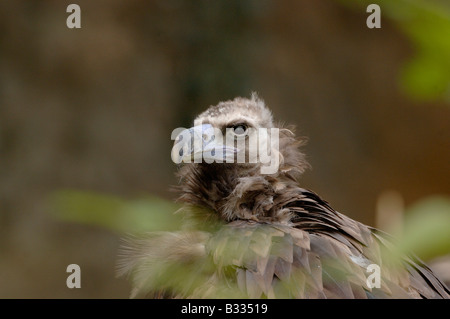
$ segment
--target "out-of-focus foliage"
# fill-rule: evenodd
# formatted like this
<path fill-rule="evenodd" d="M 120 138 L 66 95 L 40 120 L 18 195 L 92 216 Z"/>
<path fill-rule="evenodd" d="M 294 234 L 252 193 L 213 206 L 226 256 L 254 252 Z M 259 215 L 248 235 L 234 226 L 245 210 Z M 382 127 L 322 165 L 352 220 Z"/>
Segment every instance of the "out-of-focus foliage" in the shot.
<path fill-rule="evenodd" d="M 51 199 L 52 211 L 55 217 L 64 221 L 87 224 L 103 227 L 110 230 L 124 234 L 135 234 L 156 231 L 172 231 L 181 229 L 183 214 L 174 214 L 180 206 L 168 201 L 154 196 L 140 199 L 128 200 L 113 196 L 88 192 L 69 190 L 53 193 Z M 401 233 L 393 234 L 398 241 L 393 255 L 397 255 L 409 252 L 413 252 L 423 259 L 427 260 L 450 253 L 450 198 L 442 196 L 435 196 L 420 201 L 406 210 L 405 218 Z M 202 229 L 208 228 L 203 225 Z"/>
<path fill-rule="evenodd" d="M 388 18 L 396 23 L 407 36 L 413 45 L 414 53 L 410 60 L 406 62 L 402 71 L 400 81 L 403 88 L 408 94 L 414 98 L 422 100 L 444 99 L 450 102 L 450 2 L 435 0 L 382 0 L 376 2 L 381 9 L 382 28 L 384 18 Z M 364 1 L 342 0 L 349 5 L 366 6 L 374 1 Z"/>
<path fill-rule="evenodd" d="M 178 210 L 179 206 L 169 201 L 153 196 L 131 200 L 125 200 L 111 195 L 107 195 L 84 191 L 66 190 L 53 193 L 50 198 L 51 210 L 55 217 L 65 221 L 99 226 L 120 233 L 138 233 L 148 231 L 169 231 L 178 229 L 181 224 L 181 220 L 182 216 L 173 214 Z"/>
<path fill-rule="evenodd" d="M 434 196 L 421 200 L 407 210 L 405 214 L 406 216 L 398 247 L 399 252 L 405 252 L 412 251 L 424 260 L 428 260 L 443 255 L 450 254 L 450 198 L 442 196 Z"/>
<path fill-rule="evenodd" d="M 233 265 L 246 265 L 257 259 L 257 256 L 266 256 L 268 252 L 275 253 L 280 242 L 287 235 L 271 226 L 260 225 L 257 229 L 233 227 L 229 229 L 225 227 L 218 228 L 212 233 L 200 231 L 177 231 L 181 228 L 182 214 L 172 214 L 178 207 L 172 203 L 156 197 L 134 200 L 125 200 L 117 197 L 80 191 L 62 191 L 52 194 L 53 211 L 56 217 L 66 221 L 96 225 L 125 234 L 147 232 L 143 237 L 133 237 L 130 246 L 121 252 L 133 257 L 133 264 L 124 263 L 122 275 L 133 269 L 134 289 L 132 296 L 139 291 L 160 291 L 172 293 L 178 296 L 193 296 L 213 298 L 245 298 L 236 282 L 227 280 L 226 274 L 227 270 L 234 271 Z M 450 253 L 450 197 L 432 197 L 423 200 L 408 209 L 402 230 L 403 234 L 393 246 L 389 245 L 386 257 L 393 258 L 384 260 L 391 270 L 396 266 L 400 256 L 413 252 L 423 259 L 427 260 Z M 304 279 L 301 271 L 292 275 L 287 282 L 281 282 L 272 293 L 289 299 L 299 291 L 297 285 L 304 285 Z M 324 260 L 322 266 L 327 269 L 328 276 L 322 280 L 340 281 L 342 273 L 333 271 L 340 269 L 339 264 L 342 260 Z M 216 267 L 220 267 L 219 276 L 215 276 Z M 209 255 L 208 250 L 215 253 Z"/>

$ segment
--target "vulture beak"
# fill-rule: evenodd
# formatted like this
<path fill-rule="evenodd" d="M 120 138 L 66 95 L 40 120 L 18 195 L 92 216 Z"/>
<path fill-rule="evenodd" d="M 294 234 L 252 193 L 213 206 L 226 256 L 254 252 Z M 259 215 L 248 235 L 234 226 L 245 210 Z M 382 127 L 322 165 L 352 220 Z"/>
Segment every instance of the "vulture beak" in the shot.
<path fill-rule="evenodd" d="M 182 162 L 187 163 L 195 162 L 196 163 L 200 163 L 204 161 L 208 163 L 216 162 L 220 163 L 225 162 L 230 163 L 234 162 L 234 155 L 238 153 L 240 150 L 234 147 L 234 142 L 227 146 L 221 130 L 216 128 L 209 124 L 201 124 L 188 129 L 186 129 L 179 133 L 175 140 L 174 146 L 172 149 L 172 160 L 177 164 Z"/>

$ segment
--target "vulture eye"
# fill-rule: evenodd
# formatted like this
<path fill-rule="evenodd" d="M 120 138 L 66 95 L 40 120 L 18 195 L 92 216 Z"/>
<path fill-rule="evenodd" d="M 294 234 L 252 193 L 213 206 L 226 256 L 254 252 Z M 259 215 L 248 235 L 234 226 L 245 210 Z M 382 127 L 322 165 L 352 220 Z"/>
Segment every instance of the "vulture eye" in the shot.
<path fill-rule="evenodd" d="M 247 132 L 247 126 L 244 124 L 237 124 L 232 127 L 233 133 L 238 136 L 241 136 L 246 134 Z"/>

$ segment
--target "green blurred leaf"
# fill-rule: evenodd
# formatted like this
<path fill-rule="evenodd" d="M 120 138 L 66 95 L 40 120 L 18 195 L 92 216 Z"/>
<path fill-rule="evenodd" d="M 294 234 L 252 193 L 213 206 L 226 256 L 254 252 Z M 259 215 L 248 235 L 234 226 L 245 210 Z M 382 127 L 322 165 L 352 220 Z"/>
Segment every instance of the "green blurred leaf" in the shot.
<path fill-rule="evenodd" d="M 136 233 L 149 231 L 176 230 L 180 228 L 181 224 L 181 216 L 173 214 L 180 207 L 169 201 L 154 196 L 133 200 L 125 200 L 118 197 L 90 192 L 71 190 L 53 192 L 50 197 L 50 203 L 52 215 L 61 220 L 98 226 L 122 233 Z"/>
<path fill-rule="evenodd" d="M 438 56 L 433 60 L 433 54 L 419 54 L 416 58 L 407 63 L 402 73 L 402 84 L 407 91 L 416 98 L 421 99 L 425 99 L 438 98 L 447 91 L 448 80 L 448 76 Z"/>
<path fill-rule="evenodd" d="M 450 101 L 450 2 L 434 0 L 380 0 L 375 2 L 381 7 L 381 19 L 388 18 L 396 23 L 400 29 L 410 40 L 415 50 L 414 54 L 404 65 L 401 71 L 399 80 L 402 88 L 409 96 L 419 100 L 431 100 L 442 99 Z M 340 0 L 340 2 L 350 7 L 356 7 L 361 10 L 374 2 L 369 0 L 360 1 L 346 0 Z"/>
<path fill-rule="evenodd" d="M 429 198 L 422 200 L 407 210 L 403 233 L 398 244 L 398 248 L 400 252 L 405 252 L 412 251 L 424 260 L 429 260 L 432 258 L 450 253 L 450 198 L 441 196 L 434 196 Z"/>
<path fill-rule="evenodd" d="M 408 19 L 399 20 L 402 28 L 412 41 L 416 49 L 416 53 L 414 57 L 406 63 L 401 76 L 402 84 L 404 88 L 410 95 L 419 99 L 423 99 L 428 100 L 440 98 L 447 98 L 450 91 L 450 9 L 442 4 L 431 1 L 427 2 L 421 1 L 404 0 L 403 2 L 411 7 L 412 13 Z"/>

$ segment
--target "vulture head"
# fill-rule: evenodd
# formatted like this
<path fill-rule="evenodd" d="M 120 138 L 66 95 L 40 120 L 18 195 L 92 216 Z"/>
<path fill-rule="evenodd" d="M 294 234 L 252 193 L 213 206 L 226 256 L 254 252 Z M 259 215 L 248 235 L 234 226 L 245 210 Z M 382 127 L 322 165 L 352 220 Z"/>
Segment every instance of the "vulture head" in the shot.
<path fill-rule="evenodd" d="M 197 117 L 192 128 L 179 130 L 173 136 L 172 160 L 181 165 L 178 171 L 180 200 L 184 205 L 179 212 L 184 214 L 187 226 L 177 232 L 154 232 L 142 238 L 127 240 L 121 251 L 120 274 L 127 274 L 132 278 L 133 296 L 142 295 L 154 297 L 203 298 L 450 298 L 450 291 L 421 260 L 411 253 L 394 256 L 395 240 L 383 232 L 358 222 L 335 210 L 317 194 L 300 186 L 297 178 L 309 166 L 299 148 L 305 140 L 295 137 L 293 129 L 274 125 L 271 112 L 254 93 L 250 99 L 238 98 L 211 106 Z M 215 227 L 205 227 L 210 221 Z"/>

